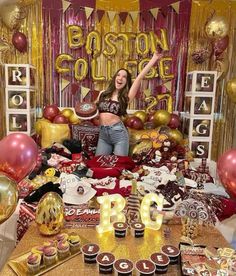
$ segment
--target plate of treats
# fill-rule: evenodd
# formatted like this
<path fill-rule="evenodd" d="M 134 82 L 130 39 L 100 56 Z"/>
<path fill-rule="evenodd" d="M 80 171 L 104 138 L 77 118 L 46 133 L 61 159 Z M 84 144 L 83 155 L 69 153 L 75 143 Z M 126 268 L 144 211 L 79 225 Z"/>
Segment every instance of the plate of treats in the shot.
<path fill-rule="evenodd" d="M 41 275 L 70 259 L 79 254 L 81 254 L 81 246 L 88 241 L 83 239 L 75 232 L 68 233 L 61 233 L 56 236 L 55 239 L 46 241 L 41 245 L 32 247 L 29 251 L 9 261 L 8 264 L 14 272 L 18 275 Z"/>

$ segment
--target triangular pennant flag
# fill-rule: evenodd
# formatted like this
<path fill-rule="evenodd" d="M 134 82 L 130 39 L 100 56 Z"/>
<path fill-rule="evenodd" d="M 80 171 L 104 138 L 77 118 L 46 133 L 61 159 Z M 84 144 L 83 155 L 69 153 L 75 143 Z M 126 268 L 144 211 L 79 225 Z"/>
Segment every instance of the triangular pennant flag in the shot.
<path fill-rule="evenodd" d="M 145 89 L 144 91 L 144 95 L 147 97 L 151 95 L 151 90 L 149 89 Z"/>
<path fill-rule="evenodd" d="M 93 103 L 96 99 L 97 101 L 98 96 L 100 92 L 101 91 L 96 90 L 92 90 L 94 91 L 91 91 L 92 99 L 91 99 Z"/>
<path fill-rule="evenodd" d="M 84 99 L 86 97 L 90 90 L 89 88 L 81 86 L 81 90 L 82 98 Z"/>
<path fill-rule="evenodd" d="M 150 14 L 149 10 L 145 10 L 141 12 L 141 14 L 145 22 L 150 18 Z"/>
<path fill-rule="evenodd" d="M 108 17 L 109 17 L 110 23 L 112 23 L 115 17 L 116 13 L 115 11 L 107 11 Z"/>
<path fill-rule="evenodd" d="M 104 10 L 97 10 L 97 15 L 99 23 L 100 22 L 105 12 Z"/>
<path fill-rule="evenodd" d="M 157 15 L 158 15 L 159 8 L 152 8 L 154 9 L 150 9 L 150 11 L 154 18 L 157 19 Z"/>
<path fill-rule="evenodd" d="M 70 83 L 71 82 L 63 78 L 61 80 L 61 91 L 63 91 Z"/>
<path fill-rule="evenodd" d="M 177 13 L 179 14 L 179 8 L 180 2 L 178 2 L 180 1 L 176 2 L 170 5 L 172 6 L 172 7 L 176 12 Z"/>
<path fill-rule="evenodd" d="M 121 20 L 124 25 L 126 20 L 126 19 L 128 15 L 128 12 L 120 12 L 119 15 Z"/>
<path fill-rule="evenodd" d="M 66 11 L 71 4 L 71 3 L 64 0 L 62 0 L 63 9 L 63 13 Z"/>
<path fill-rule="evenodd" d="M 72 95 L 76 95 L 77 91 L 79 90 L 80 86 L 78 83 L 72 83 L 71 86 L 71 91 Z"/>
<path fill-rule="evenodd" d="M 133 11 L 128 13 L 130 14 L 130 15 L 133 21 L 134 22 L 135 22 L 139 14 L 139 12 L 137 11 Z"/>
<path fill-rule="evenodd" d="M 172 83 L 173 82 L 169 81 L 165 83 L 164 82 L 164 86 L 168 89 L 166 90 L 171 91 Z"/>
<path fill-rule="evenodd" d="M 89 7 L 85 7 L 85 12 L 87 20 L 91 15 L 94 9 Z"/>

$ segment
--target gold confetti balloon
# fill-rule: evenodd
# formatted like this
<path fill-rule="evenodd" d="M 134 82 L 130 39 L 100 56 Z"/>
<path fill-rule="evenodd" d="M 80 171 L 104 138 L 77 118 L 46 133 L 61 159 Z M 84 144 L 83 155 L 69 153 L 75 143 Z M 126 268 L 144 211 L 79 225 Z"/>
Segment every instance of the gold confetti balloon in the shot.
<path fill-rule="evenodd" d="M 220 16 L 214 16 L 206 23 L 205 28 L 205 30 L 207 37 L 213 39 L 217 38 L 221 38 L 225 37 L 228 33 L 229 29 L 229 25 L 227 21 L 224 17 Z"/>
<path fill-rule="evenodd" d="M 41 198 L 39 202 L 37 207 L 35 220 L 37 224 L 40 233 L 48 236 L 53 235 L 59 233 L 64 224 L 64 204 L 62 199 L 57 193 L 53 192 L 48 192 Z"/>
<path fill-rule="evenodd" d="M 7 220 L 12 214 L 15 210 L 17 205 L 18 198 L 17 183 L 6 176 L 4 175 L 0 175 L 0 224 Z"/>
<path fill-rule="evenodd" d="M 236 103 L 236 78 L 234 78 L 232 79 L 227 82 L 226 91 L 227 94 L 230 99 L 233 103 Z"/>

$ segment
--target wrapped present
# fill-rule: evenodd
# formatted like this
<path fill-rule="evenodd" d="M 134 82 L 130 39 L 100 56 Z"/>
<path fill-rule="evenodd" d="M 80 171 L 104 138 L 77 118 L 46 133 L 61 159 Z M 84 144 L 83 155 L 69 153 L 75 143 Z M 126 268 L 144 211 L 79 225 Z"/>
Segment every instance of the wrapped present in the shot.
<path fill-rule="evenodd" d="M 94 155 L 95 153 L 96 148 L 98 140 L 99 132 L 99 127 L 95 126 L 86 126 L 76 125 L 72 125 L 72 139 L 75 139 L 81 141 L 83 150 L 87 152 L 90 155 Z"/>

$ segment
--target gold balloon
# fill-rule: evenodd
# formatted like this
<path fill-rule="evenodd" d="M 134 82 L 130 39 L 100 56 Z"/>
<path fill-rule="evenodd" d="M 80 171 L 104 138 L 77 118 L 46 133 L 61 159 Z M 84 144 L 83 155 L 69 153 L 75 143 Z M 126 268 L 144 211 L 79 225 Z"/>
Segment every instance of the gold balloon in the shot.
<path fill-rule="evenodd" d="M 69 119 L 74 113 L 74 111 L 72 109 L 68 108 L 64 108 L 61 112 L 61 114 L 65 116 L 65 117 Z"/>
<path fill-rule="evenodd" d="M 171 115 L 168 111 L 164 110 L 159 110 L 155 112 L 154 116 L 153 121 L 156 127 L 157 126 L 166 125 L 170 122 L 171 116 Z"/>
<path fill-rule="evenodd" d="M 80 81 L 84 79 L 85 79 L 86 76 L 88 72 L 88 64 L 86 60 L 81 58 L 79 58 L 78 60 L 77 58 L 74 69 L 75 73 L 75 78 Z"/>
<path fill-rule="evenodd" d="M 183 139 L 183 134 L 177 129 L 170 129 L 168 133 L 168 137 L 172 140 L 173 140 L 177 143 L 181 143 Z"/>
<path fill-rule="evenodd" d="M 214 16 L 206 23 L 205 27 L 205 31 L 207 36 L 212 39 L 225 37 L 228 33 L 229 29 L 229 25 L 225 18 L 221 16 Z"/>
<path fill-rule="evenodd" d="M 152 148 L 153 143 L 151 139 L 142 139 L 136 143 L 134 144 L 136 145 L 131 145 L 130 152 L 131 156 L 135 154 L 137 154 L 148 153 Z"/>
<path fill-rule="evenodd" d="M 47 119 L 43 118 L 40 119 L 35 122 L 35 128 L 36 134 L 41 135 L 42 133 L 42 125 L 46 123 L 50 123 L 51 122 Z"/>
<path fill-rule="evenodd" d="M 18 198 L 17 183 L 6 176 L 4 175 L 0 175 L 0 224 L 7 220 L 12 214 L 15 210 L 17 205 Z"/>
<path fill-rule="evenodd" d="M 80 124 L 81 121 L 75 113 L 73 111 L 73 113 L 69 118 L 69 122 L 72 124 Z"/>
<path fill-rule="evenodd" d="M 116 54 L 117 50 L 115 43 L 117 39 L 117 34 L 115 33 L 110 32 L 106 33 L 104 38 L 105 48 L 103 51 L 103 53 L 106 57 L 113 56 Z"/>
<path fill-rule="evenodd" d="M 87 54 L 92 55 L 94 58 L 100 55 L 101 53 L 101 43 L 102 45 L 101 34 L 99 32 L 95 31 L 91 31 L 87 36 L 85 48 L 86 48 Z"/>
<path fill-rule="evenodd" d="M 71 55 L 67 54 L 59 54 L 61 55 L 57 56 L 55 63 L 55 67 L 57 72 L 60 73 L 66 73 L 71 71 L 70 67 L 62 66 L 63 62 L 67 62 L 67 63 L 71 61 L 73 61 L 73 57 Z"/>
<path fill-rule="evenodd" d="M 52 147 L 50 146 L 52 146 L 54 142 L 63 143 L 64 140 L 66 139 L 70 139 L 71 135 L 70 130 L 70 128 L 68 124 L 62 124 L 46 123 L 46 122 L 42 124 L 41 137 L 41 144 L 42 148 Z"/>
<path fill-rule="evenodd" d="M 48 192 L 41 198 L 37 206 L 35 220 L 37 224 L 40 233 L 44 235 L 53 235 L 59 233 L 64 224 L 64 204 L 62 199 L 57 193 L 53 192 Z"/>
<path fill-rule="evenodd" d="M 26 17 L 26 13 L 25 10 L 18 5 L 16 4 L 8 4 L 10 5 L 5 4 L 7 5 L 2 5 L 0 11 L 0 16 L 5 25 L 12 30 L 15 29 L 19 29 L 21 24 L 21 21 Z"/>
<path fill-rule="evenodd" d="M 83 31 L 81 27 L 76 25 L 70 25 L 67 27 L 67 31 L 68 43 L 69 47 L 73 49 L 74 48 L 81 48 L 84 44 L 85 43 L 83 35 Z"/>
<path fill-rule="evenodd" d="M 142 56 L 146 56 L 148 54 L 149 50 L 150 47 L 149 42 L 148 34 L 146 33 L 140 32 L 142 33 L 137 34 L 137 37 L 135 41 L 136 52 L 140 55 Z"/>
<path fill-rule="evenodd" d="M 146 112 L 141 110 L 137 111 L 133 114 L 133 115 L 139 118 L 144 124 L 146 121 L 148 116 Z"/>
<path fill-rule="evenodd" d="M 234 78 L 230 80 L 227 83 L 226 92 L 228 96 L 233 103 L 236 103 L 236 78 Z"/>

